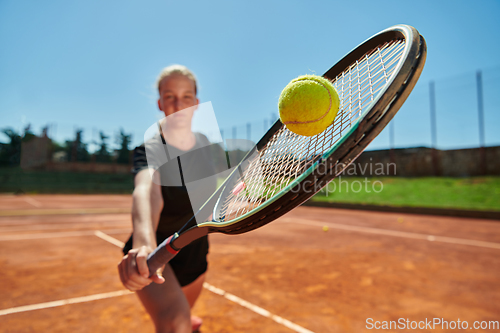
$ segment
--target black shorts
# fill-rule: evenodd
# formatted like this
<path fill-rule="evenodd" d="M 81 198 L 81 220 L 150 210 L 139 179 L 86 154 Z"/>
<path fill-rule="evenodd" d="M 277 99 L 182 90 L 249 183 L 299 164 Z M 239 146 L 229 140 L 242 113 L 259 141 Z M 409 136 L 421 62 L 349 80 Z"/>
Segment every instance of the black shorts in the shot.
<path fill-rule="evenodd" d="M 196 240 L 179 251 L 179 252 L 169 263 L 181 287 L 188 285 L 196 280 L 201 275 L 206 272 L 208 266 L 207 259 L 208 250 L 209 250 L 208 236 L 206 236 Z M 123 247 L 123 253 L 126 254 L 132 249 L 132 235 Z M 166 235 L 157 234 L 157 244 L 161 244 L 165 239 L 171 235 L 164 236 Z"/>

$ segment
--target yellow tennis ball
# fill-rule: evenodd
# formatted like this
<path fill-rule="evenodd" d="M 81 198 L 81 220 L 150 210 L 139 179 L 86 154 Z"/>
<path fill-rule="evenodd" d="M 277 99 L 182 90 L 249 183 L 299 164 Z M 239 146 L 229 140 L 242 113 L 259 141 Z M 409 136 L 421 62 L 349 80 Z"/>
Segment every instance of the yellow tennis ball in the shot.
<path fill-rule="evenodd" d="M 334 87 L 329 80 L 323 77 L 314 75 L 305 75 L 292 80 L 283 90 L 280 96 L 278 105 L 281 122 L 291 131 L 297 134 L 305 136 L 312 136 L 320 133 L 327 129 L 333 122 L 339 110 L 339 97 Z"/>

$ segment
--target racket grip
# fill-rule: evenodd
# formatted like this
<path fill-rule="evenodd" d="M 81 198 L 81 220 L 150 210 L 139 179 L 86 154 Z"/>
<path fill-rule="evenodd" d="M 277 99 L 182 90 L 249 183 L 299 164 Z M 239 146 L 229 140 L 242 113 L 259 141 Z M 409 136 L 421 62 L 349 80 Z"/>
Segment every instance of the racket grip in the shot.
<path fill-rule="evenodd" d="M 170 261 L 180 250 L 173 247 L 172 242 L 180 236 L 176 233 L 168 238 L 164 241 L 152 252 L 148 256 L 147 262 L 150 274 L 150 277 L 155 274 L 158 270 Z"/>

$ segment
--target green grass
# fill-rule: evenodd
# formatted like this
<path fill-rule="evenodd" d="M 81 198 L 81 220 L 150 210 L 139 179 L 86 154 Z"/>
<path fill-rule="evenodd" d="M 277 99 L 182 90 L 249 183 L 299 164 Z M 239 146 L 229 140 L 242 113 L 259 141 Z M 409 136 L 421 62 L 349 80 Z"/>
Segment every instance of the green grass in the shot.
<path fill-rule="evenodd" d="M 24 171 L 20 168 L 0 168 L 0 192 L 21 193 L 28 193 L 32 194 L 41 193 L 75 193 L 79 194 L 106 193 L 123 194 L 132 193 L 133 187 L 133 178 L 131 174 L 102 174 L 96 173 L 62 172 L 36 171 Z"/>
<path fill-rule="evenodd" d="M 486 176 L 488 177 L 456 178 L 434 177 L 415 178 L 389 177 L 364 178 L 348 177 L 338 178 L 328 185 L 328 194 L 324 189 L 311 200 L 344 203 L 401 206 L 424 207 L 500 211 L 500 177 Z"/>

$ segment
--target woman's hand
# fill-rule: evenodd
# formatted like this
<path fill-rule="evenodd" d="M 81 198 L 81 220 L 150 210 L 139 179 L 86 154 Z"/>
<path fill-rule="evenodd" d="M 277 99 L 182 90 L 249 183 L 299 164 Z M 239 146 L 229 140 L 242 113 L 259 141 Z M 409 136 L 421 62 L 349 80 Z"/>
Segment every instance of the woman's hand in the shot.
<path fill-rule="evenodd" d="M 157 272 L 149 278 L 150 273 L 147 263 L 147 256 L 152 250 L 150 247 L 142 246 L 139 248 L 130 250 L 127 255 L 124 256 L 118 266 L 119 273 L 122 284 L 128 289 L 132 291 L 140 290 L 151 283 L 154 282 L 160 284 L 166 280 Z"/>

